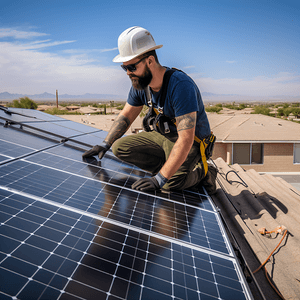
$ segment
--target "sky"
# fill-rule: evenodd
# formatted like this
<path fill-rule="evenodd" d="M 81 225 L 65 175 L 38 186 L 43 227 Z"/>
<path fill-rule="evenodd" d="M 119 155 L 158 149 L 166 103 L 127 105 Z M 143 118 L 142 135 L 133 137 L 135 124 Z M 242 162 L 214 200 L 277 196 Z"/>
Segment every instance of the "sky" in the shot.
<path fill-rule="evenodd" d="M 120 34 L 126 29 L 133 26 L 140 26 L 150 31 L 156 43 L 164 46 L 156 51 L 161 65 L 181 69 L 193 78 L 203 93 L 211 93 L 217 95 L 237 95 L 243 97 L 271 97 L 300 99 L 300 1 L 280 0 L 182 0 L 153 0 L 149 1 L 121 0 L 116 1 L 88 0 L 0 0 L 0 92 L 18 93 L 32 95 L 46 92 L 53 94 L 58 90 L 59 94 L 82 95 L 86 93 L 113 94 L 126 98 L 131 85 L 129 78 L 119 65 L 111 60 L 118 54 L 117 41 Z"/>

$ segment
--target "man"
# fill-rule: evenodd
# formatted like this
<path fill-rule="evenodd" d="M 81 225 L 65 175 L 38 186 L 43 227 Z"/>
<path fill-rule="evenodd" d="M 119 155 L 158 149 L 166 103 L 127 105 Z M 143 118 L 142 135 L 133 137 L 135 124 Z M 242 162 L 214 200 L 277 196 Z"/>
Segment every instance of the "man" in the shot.
<path fill-rule="evenodd" d="M 146 29 L 135 26 L 126 30 L 119 36 L 118 43 L 119 54 L 112 61 L 124 63 L 120 66 L 126 71 L 132 82 L 126 105 L 116 119 L 103 143 L 95 146 L 90 150 L 84 153 L 83 157 L 93 156 L 98 154 L 100 159 L 110 147 L 116 156 L 125 161 L 133 164 L 153 174 L 153 177 L 138 180 L 132 185 L 133 189 L 144 191 L 153 191 L 163 188 L 169 190 L 181 190 L 191 187 L 197 186 L 200 182 L 214 191 L 216 171 L 209 169 L 207 174 L 201 163 L 201 153 L 199 143 L 195 142 L 195 135 L 201 140 L 211 135 L 210 127 L 198 87 L 190 77 L 177 69 L 170 77 L 163 107 L 163 114 L 176 120 L 176 131 L 168 134 L 162 134 L 156 131 L 144 132 L 121 138 L 135 119 L 140 113 L 144 105 L 148 105 L 147 88 L 150 93 L 151 101 L 154 107 L 159 107 L 164 77 L 168 68 L 164 67 L 159 63 L 155 50 L 162 47 L 162 45 L 156 45 L 152 36 Z M 208 180 L 210 184 L 206 185 Z"/>

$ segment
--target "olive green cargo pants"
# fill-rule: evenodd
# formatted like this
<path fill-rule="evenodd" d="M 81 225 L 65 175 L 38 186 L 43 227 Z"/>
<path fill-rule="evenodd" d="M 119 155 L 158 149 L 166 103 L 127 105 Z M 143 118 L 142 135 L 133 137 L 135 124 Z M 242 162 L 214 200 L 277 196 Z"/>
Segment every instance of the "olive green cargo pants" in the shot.
<path fill-rule="evenodd" d="M 158 173 L 167 160 L 178 136 L 168 136 L 168 138 L 155 131 L 150 132 L 142 132 L 135 135 L 130 135 L 117 140 L 112 146 L 112 150 L 115 156 L 142 169 L 151 173 L 154 175 Z M 169 190 L 183 190 L 196 185 L 204 178 L 204 171 L 199 162 L 201 159 L 199 145 L 194 144 L 191 149 L 185 161 L 177 171 L 164 186 L 163 188 Z"/>

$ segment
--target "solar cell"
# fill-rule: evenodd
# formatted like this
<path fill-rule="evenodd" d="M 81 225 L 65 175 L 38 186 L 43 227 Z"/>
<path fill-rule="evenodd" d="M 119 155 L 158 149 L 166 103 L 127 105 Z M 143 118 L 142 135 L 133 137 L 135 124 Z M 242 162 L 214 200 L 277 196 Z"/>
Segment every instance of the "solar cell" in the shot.
<path fill-rule="evenodd" d="M 211 200 L 206 194 L 187 191 L 180 193 L 161 193 L 149 194 L 131 190 L 130 186 L 138 178 L 151 175 L 133 166 L 121 162 L 109 152 L 100 162 L 96 159 L 81 161 L 82 151 L 105 137 L 105 133 L 83 125 L 69 122 L 36 111 L 16 109 L 10 116 L 0 109 L 0 122 L 4 123 L 9 120 L 20 123 L 0 128 L 0 298 L 7 299 L 189 299 L 252 299 L 217 212 Z M 52 136 L 51 128 L 56 128 L 54 134 L 66 138 L 64 143 Z M 81 135 L 69 142 L 68 138 L 75 133 Z M 31 128 L 36 128 L 35 135 Z"/>

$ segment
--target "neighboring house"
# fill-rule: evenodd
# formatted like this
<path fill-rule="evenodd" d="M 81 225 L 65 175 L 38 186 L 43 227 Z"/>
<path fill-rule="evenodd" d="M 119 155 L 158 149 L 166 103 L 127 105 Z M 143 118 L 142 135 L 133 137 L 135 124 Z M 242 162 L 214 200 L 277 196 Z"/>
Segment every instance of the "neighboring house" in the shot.
<path fill-rule="evenodd" d="M 68 106 L 65 108 L 69 111 L 75 111 L 79 109 L 81 107 L 79 106 Z"/>
<path fill-rule="evenodd" d="M 251 114 L 225 115 L 213 113 L 207 113 L 211 128 L 217 138 L 214 150 L 213 159 L 220 157 L 228 164 L 233 164 L 237 163 L 245 169 L 253 169 L 259 172 L 300 172 L 300 124 L 289 121 L 263 115 Z"/>

